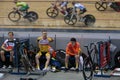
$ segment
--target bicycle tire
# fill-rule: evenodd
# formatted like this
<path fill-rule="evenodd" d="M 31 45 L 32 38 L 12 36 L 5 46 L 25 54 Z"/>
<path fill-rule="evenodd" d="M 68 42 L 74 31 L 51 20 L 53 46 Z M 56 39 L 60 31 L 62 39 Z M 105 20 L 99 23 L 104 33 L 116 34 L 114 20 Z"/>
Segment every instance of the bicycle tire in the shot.
<path fill-rule="evenodd" d="M 51 7 L 49 7 L 46 11 L 46 13 L 49 17 L 54 18 L 56 18 L 57 17 L 59 13 L 58 9 L 55 9 Z"/>
<path fill-rule="evenodd" d="M 75 25 L 77 21 L 77 18 L 74 14 L 71 20 L 71 14 L 68 15 L 64 17 L 64 22 L 69 25 Z"/>
<path fill-rule="evenodd" d="M 8 15 L 8 19 L 14 22 L 18 22 L 21 18 L 21 15 L 18 13 L 14 11 L 10 12 Z M 19 18 L 16 18 L 16 14 L 17 16 Z M 14 18 L 14 19 L 13 20 L 13 18 Z"/>
<path fill-rule="evenodd" d="M 84 22 L 86 26 L 92 26 L 95 22 L 96 20 L 94 16 L 90 14 L 85 15 L 83 18 L 86 20 Z"/>
<path fill-rule="evenodd" d="M 27 19 L 31 22 L 33 22 L 37 20 L 38 18 L 38 14 L 37 13 L 33 11 L 29 11 L 27 14 Z"/>
<path fill-rule="evenodd" d="M 95 4 L 95 8 L 99 11 L 105 11 L 107 8 L 107 2 L 96 2 Z"/>
<path fill-rule="evenodd" d="M 83 65 L 83 74 L 84 80 L 92 80 L 93 74 L 93 66 L 90 60 L 88 59 L 90 58 L 85 58 Z"/>

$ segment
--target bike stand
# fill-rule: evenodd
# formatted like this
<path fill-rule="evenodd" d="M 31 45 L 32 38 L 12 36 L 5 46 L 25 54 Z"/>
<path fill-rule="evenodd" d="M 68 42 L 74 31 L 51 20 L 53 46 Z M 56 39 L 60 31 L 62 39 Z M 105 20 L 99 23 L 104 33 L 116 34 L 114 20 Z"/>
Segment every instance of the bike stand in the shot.
<path fill-rule="evenodd" d="M 105 74 L 102 69 L 100 71 L 99 70 L 97 74 L 94 74 L 94 77 L 99 77 L 110 78 L 112 76 L 108 74 Z"/>
<path fill-rule="evenodd" d="M 12 72 L 12 69 L 6 69 L 0 68 L 0 73 L 8 73 Z"/>
<path fill-rule="evenodd" d="M 111 76 L 113 76 L 120 77 L 120 68 L 116 68 L 112 71 Z"/>
<path fill-rule="evenodd" d="M 11 74 L 16 75 L 42 75 L 42 76 L 46 75 L 48 71 L 35 70 L 34 71 L 28 72 L 20 71 L 22 72 L 18 71 L 15 71 L 11 72 Z"/>
<path fill-rule="evenodd" d="M 5 73 L 0 73 L 0 79 L 4 77 Z"/>
<path fill-rule="evenodd" d="M 42 75 L 42 76 L 46 75 L 48 71 L 46 71 L 36 70 L 29 73 L 31 75 Z"/>

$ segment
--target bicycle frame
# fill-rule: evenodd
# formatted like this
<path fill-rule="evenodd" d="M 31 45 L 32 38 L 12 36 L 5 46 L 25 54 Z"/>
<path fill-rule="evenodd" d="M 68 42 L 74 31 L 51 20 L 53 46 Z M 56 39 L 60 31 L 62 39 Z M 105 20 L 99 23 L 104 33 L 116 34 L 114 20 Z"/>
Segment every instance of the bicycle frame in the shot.
<path fill-rule="evenodd" d="M 24 12 L 19 10 L 18 8 L 13 8 L 14 12 L 20 14 L 22 16 L 25 16 L 23 15 L 24 13 Z M 27 11 L 26 12 L 27 14 Z"/>
<path fill-rule="evenodd" d="M 91 43 L 90 45 L 90 50 L 89 47 L 89 46 L 83 46 L 87 48 L 87 51 L 88 57 L 90 60 L 92 64 L 94 64 L 92 59 L 91 54 L 93 51 L 94 49 L 95 51 L 94 55 L 95 54 L 97 54 L 97 49 L 95 43 Z M 92 47 L 93 45 L 93 48 L 91 48 Z"/>
<path fill-rule="evenodd" d="M 51 3 L 51 8 L 52 8 L 56 10 L 58 10 L 57 6 L 55 4 Z"/>
<path fill-rule="evenodd" d="M 97 51 L 96 44 L 94 43 L 89 43 L 91 44 L 87 46 L 83 46 L 86 47 L 87 51 L 87 55 L 88 53 L 87 58 L 84 59 L 83 68 L 83 76 L 85 80 L 92 80 L 93 74 L 94 71 L 96 67 L 94 61 L 93 63 L 94 60 L 92 60 L 92 56 L 93 55 L 91 55 L 94 50 L 95 50 L 94 55 L 98 52 Z M 94 56 L 93 58 L 94 59 Z"/>

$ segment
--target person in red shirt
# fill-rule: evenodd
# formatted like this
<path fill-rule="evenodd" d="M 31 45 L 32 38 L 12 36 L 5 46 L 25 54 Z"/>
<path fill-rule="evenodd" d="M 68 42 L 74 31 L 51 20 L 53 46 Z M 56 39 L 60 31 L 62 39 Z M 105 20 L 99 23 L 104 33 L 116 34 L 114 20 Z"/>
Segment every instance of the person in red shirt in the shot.
<path fill-rule="evenodd" d="M 75 58 L 76 68 L 75 66 L 76 71 L 79 71 L 78 67 L 79 65 L 79 59 L 80 53 L 81 51 L 79 42 L 76 41 L 76 38 L 71 38 L 69 43 L 67 44 L 66 49 L 65 63 L 65 71 L 69 70 L 68 69 L 68 61 L 70 56 L 75 56 Z"/>

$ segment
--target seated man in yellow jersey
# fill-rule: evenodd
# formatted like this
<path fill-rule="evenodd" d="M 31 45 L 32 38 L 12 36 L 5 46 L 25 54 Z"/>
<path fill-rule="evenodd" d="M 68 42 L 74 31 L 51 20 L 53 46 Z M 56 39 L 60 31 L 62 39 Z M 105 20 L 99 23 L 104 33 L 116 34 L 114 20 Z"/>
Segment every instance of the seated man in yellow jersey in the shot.
<path fill-rule="evenodd" d="M 40 70 L 40 65 L 39 58 L 43 55 L 45 55 L 46 59 L 46 61 L 45 66 L 43 70 L 47 70 L 48 68 L 48 67 L 50 60 L 50 52 L 51 54 L 53 50 L 50 46 L 49 43 L 53 41 L 53 39 L 49 37 L 47 37 L 47 33 L 48 32 L 44 31 L 42 32 L 42 36 L 37 38 L 38 45 L 40 50 L 36 55 L 35 57 L 36 59 L 37 69 Z"/>

